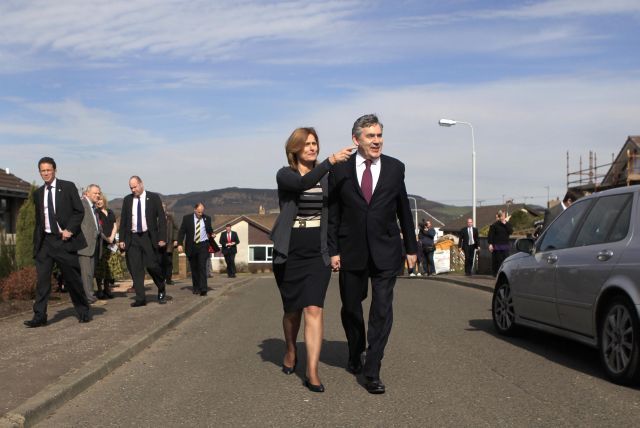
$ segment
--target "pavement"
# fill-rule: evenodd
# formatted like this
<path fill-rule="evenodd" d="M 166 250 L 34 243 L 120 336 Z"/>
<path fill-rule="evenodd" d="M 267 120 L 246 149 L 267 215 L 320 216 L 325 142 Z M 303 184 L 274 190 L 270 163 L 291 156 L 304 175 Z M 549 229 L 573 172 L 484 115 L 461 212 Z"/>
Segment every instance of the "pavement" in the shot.
<path fill-rule="evenodd" d="M 23 325 L 23 321 L 32 318 L 32 312 L 23 313 L 0 319 L 0 406 L 0 428 L 31 426 L 61 405 L 104 377 L 161 337 L 166 332 L 234 288 L 252 280 L 254 276 L 240 274 L 235 278 L 228 278 L 223 274 L 208 279 L 209 291 L 207 296 L 193 295 L 190 280 L 177 280 L 174 285 L 167 285 L 168 302 L 164 305 L 157 304 L 157 290 L 151 281 L 146 282 L 147 305 L 139 308 L 129 307 L 135 294 L 126 292 L 131 285 L 131 281 L 118 282 L 116 288 L 112 289 L 115 298 L 92 305 L 93 322 L 79 324 L 69 297 L 63 295 L 62 302 L 48 306 L 49 323 L 43 327 L 29 329 Z"/>
<path fill-rule="evenodd" d="M 209 279 L 209 292 L 207 296 L 192 295 L 190 280 L 177 280 L 174 285 L 167 286 L 168 303 L 162 306 L 157 303 L 157 292 L 151 281 L 147 283 L 147 306 L 139 308 L 130 308 L 134 295 L 125 291 L 132 285 L 130 281 L 119 282 L 113 292 L 116 297 L 92 306 L 93 321 L 86 324 L 79 324 L 69 299 L 58 304 L 49 306 L 49 323 L 44 327 L 29 329 L 23 325 L 23 321 L 32 317 L 31 312 L 14 315 L 0 320 L 0 378 L 3 384 L 0 393 L 0 428 L 32 426 L 64 403 L 70 400 L 161 338 L 163 334 L 211 303 L 219 300 L 228 292 L 259 276 L 241 274 L 236 278 L 228 278 L 224 275 L 217 275 Z M 417 281 L 429 279 L 493 292 L 494 280 L 491 276 L 476 275 L 468 277 L 457 274 L 440 274 L 435 276 L 411 277 Z"/>

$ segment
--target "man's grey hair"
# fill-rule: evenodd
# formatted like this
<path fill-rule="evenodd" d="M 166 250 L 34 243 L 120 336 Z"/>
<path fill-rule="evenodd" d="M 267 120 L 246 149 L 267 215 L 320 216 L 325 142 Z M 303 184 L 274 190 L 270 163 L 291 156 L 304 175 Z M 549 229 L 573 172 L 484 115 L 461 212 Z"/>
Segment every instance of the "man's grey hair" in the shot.
<path fill-rule="evenodd" d="M 99 185 L 95 184 L 88 184 L 90 185 L 86 186 L 83 192 L 83 194 L 87 194 L 92 188 L 98 188 L 96 189 L 101 190 Z"/>
<path fill-rule="evenodd" d="M 358 118 L 354 123 L 352 130 L 352 135 L 358 138 L 361 136 L 363 128 L 367 128 L 374 125 L 380 125 L 381 130 L 383 129 L 383 125 L 375 114 L 368 114 Z"/>

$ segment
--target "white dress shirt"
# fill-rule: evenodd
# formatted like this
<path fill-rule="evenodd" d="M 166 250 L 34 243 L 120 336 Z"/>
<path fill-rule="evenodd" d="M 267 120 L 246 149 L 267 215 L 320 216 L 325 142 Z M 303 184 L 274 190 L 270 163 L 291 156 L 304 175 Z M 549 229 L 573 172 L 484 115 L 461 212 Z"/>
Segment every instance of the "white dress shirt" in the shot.
<path fill-rule="evenodd" d="M 380 175 L 381 161 L 380 157 L 372 161 L 370 169 L 372 176 L 372 194 L 374 193 Z M 362 181 L 362 177 L 366 168 L 365 161 L 367 160 L 358 152 L 357 152 L 355 161 L 356 165 L 356 170 L 358 182 L 361 186 Z"/>
<path fill-rule="evenodd" d="M 203 242 L 207 241 L 207 232 L 206 232 L 204 220 L 204 215 L 202 218 L 198 219 L 198 218 L 195 214 L 193 215 L 194 221 L 194 242 Z M 197 231 L 197 226 L 199 222 L 200 224 L 200 239 L 201 240 L 197 241 L 195 234 L 196 229 Z"/>
<path fill-rule="evenodd" d="M 146 189 L 140 196 L 140 198 L 133 196 L 132 213 L 132 232 L 137 232 L 137 213 L 138 203 L 141 203 L 142 225 L 142 231 L 145 232 L 148 230 L 147 226 L 146 217 L 145 212 L 146 214 Z"/>
<path fill-rule="evenodd" d="M 49 223 L 48 206 L 48 195 L 49 191 L 48 186 L 45 182 L 44 193 L 44 207 L 45 229 L 45 233 L 51 233 L 51 228 Z M 54 179 L 51 184 L 53 194 L 52 195 L 53 205 L 54 203 L 53 209 L 54 214 L 55 210 L 56 199 L 55 194 L 57 186 L 57 179 Z M 58 224 L 58 230 L 61 230 L 60 226 Z"/>

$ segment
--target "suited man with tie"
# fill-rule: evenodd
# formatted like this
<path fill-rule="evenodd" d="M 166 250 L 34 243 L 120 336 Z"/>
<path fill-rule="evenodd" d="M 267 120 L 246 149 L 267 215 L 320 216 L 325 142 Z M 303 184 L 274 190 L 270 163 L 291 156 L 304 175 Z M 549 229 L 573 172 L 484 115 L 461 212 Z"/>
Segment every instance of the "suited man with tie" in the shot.
<path fill-rule="evenodd" d="M 96 302 L 97 298 L 93 294 L 93 286 L 96 261 L 100 257 L 99 253 L 102 247 L 100 244 L 100 227 L 96 212 L 95 204 L 98 200 L 100 196 L 100 187 L 94 184 L 90 184 L 86 189 L 81 199 L 84 210 L 84 215 L 81 227 L 84 237 L 87 242 L 87 246 L 78 251 L 83 287 L 88 301 L 92 304 Z M 103 294 L 98 297 L 105 298 Z"/>
<path fill-rule="evenodd" d="M 473 220 L 470 218 L 467 219 L 467 227 L 462 228 L 459 233 L 460 234 L 459 247 L 464 252 L 465 258 L 465 276 L 472 276 L 472 270 L 475 253 L 478 249 L 478 232 L 477 228 L 473 226 Z"/>
<path fill-rule="evenodd" d="M 227 267 L 227 274 L 229 278 L 235 278 L 236 274 L 235 257 L 237 253 L 237 246 L 240 242 L 237 232 L 231 230 L 231 224 L 227 224 L 225 227 L 225 232 L 222 233 L 220 239 L 220 244 L 222 253 L 224 256 Z"/>
<path fill-rule="evenodd" d="M 45 184 L 35 191 L 35 204 L 36 212 L 33 242 L 33 252 L 37 274 L 36 296 L 33 308 L 34 314 L 32 319 L 24 322 L 27 327 L 32 328 L 47 325 L 47 305 L 51 290 L 51 277 L 54 260 L 60 267 L 65 280 L 65 287 L 68 291 L 80 322 L 85 323 L 91 321 L 90 308 L 82 286 L 77 251 L 87 245 L 81 230 L 81 223 L 85 212 L 76 187 L 72 182 L 56 179 L 56 163 L 51 157 L 43 157 L 38 163 L 39 172 Z"/>
<path fill-rule="evenodd" d="M 213 230 L 211 224 L 211 217 L 204 213 L 205 207 L 203 203 L 195 204 L 193 214 L 188 214 L 184 216 L 178 233 L 177 248 L 179 252 L 183 252 L 183 247 L 182 243 L 184 242 L 184 250 L 189 260 L 192 278 L 193 292 L 202 296 L 206 296 L 208 291 L 207 278 L 207 258 L 209 258 L 209 239 L 213 234 Z"/>
<path fill-rule="evenodd" d="M 146 306 L 146 301 L 144 285 L 145 269 L 149 273 L 158 289 L 158 304 L 166 304 L 165 282 L 159 262 L 158 248 L 166 246 L 166 219 L 161 200 L 157 193 L 146 191 L 142 179 L 137 176 L 132 176 L 129 181 L 131 193 L 124 197 L 119 231 L 120 249 L 126 251 L 127 263 L 131 274 L 136 295 L 135 300 L 130 306 L 135 307 Z"/>
<path fill-rule="evenodd" d="M 561 203 L 557 204 L 554 206 L 545 210 L 542 231 L 544 231 L 554 219 L 575 202 L 578 198 L 577 194 L 572 190 L 568 190 L 565 195 Z"/>
<path fill-rule="evenodd" d="M 382 132 L 383 126 L 375 115 L 365 115 L 356 120 L 352 129 L 352 139 L 357 149 L 357 154 L 344 163 L 336 164 L 329 175 L 329 215 L 328 244 L 332 268 L 339 271 L 339 281 L 342 304 L 341 317 L 349 348 L 348 371 L 357 374 L 364 370 L 367 391 L 373 394 L 385 393 L 385 386 L 380 379 L 381 364 L 393 321 L 393 291 L 402 256 L 402 246 L 404 242 L 409 267 L 413 268 L 416 263 L 417 246 L 414 226 L 404 181 L 405 166 L 397 159 L 382 154 L 383 139 Z M 362 301 L 367 297 L 369 279 L 371 283 L 371 303 L 366 339 L 362 305 Z M 363 369 L 360 357 L 369 341 Z M 405 239 L 399 238 L 401 231 Z"/>

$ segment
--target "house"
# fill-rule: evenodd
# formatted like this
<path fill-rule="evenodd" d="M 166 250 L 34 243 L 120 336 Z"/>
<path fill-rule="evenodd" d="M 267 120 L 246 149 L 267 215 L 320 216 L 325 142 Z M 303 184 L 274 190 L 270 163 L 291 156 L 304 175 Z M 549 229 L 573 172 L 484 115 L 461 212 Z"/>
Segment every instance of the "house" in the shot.
<path fill-rule="evenodd" d="M 28 197 L 31 185 L 27 182 L 10 173 L 9 168 L 0 170 L 0 229 L 10 236 L 14 235 L 16 231 L 17 216 L 19 209 L 23 203 Z"/>

